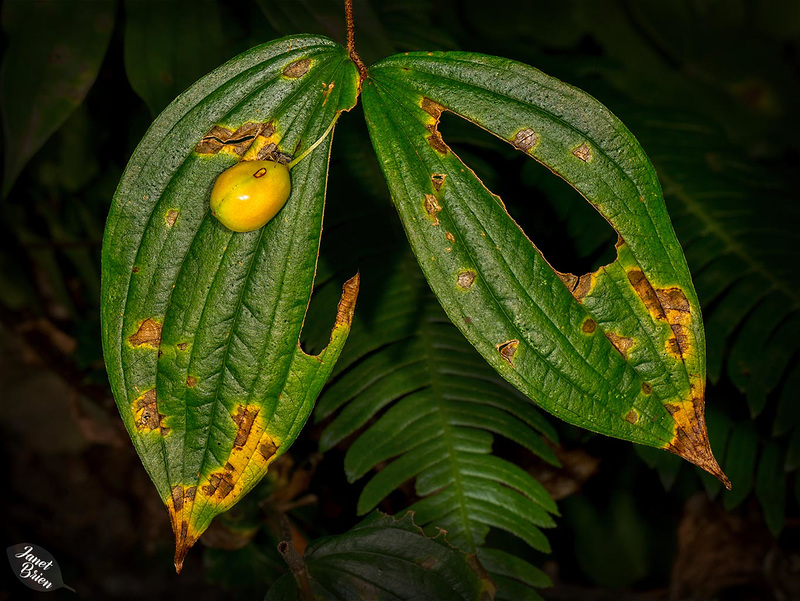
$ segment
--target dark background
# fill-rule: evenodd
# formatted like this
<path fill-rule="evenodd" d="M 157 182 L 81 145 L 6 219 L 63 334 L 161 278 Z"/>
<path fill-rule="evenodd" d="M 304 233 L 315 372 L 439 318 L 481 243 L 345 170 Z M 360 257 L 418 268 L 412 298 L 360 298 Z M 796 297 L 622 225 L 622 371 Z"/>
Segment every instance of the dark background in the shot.
<path fill-rule="evenodd" d="M 369 2 L 356 0 L 357 46 L 367 64 L 397 51 L 461 49 L 498 55 L 525 62 L 594 94 L 629 126 L 655 164 L 703 306 L 709 350 L 708 416 L 713 449 L 735 486 L 730 494 L 674 457 L 556 424 L 562 434 L 562 471 L 528 466 L 559 502 L 558 528 L 548 532 L 554 552 L 539 559 L 556 586 L 541 593 L 548 599 L 800 599 L 800 366 L 800 291 L 797 262 L 800 75 L 800 4 L 794 0 L 740 0 L 492 2 L 474 0 Z M 99 257 L 105 216 L 128 158 L 156 114 L 197 78 L 248 47 L 296 32 L 320 33 L 344 42 L 344 13 L 338 1 L 12 1 L 3 3 L 2 74 L 4 197 L 0 202 L 0 436 L 7 492 L 1 497 L 5 546 L 26 541 L 42 545 L 58 559 L 66 581 L 85 599 L 259 599 L 284 568 L 273 546 L 287 511 L 304 539 L 345 531 L 356 522 L 355 504 L 361 484 L 347 485 L 342 468 L 343 446 L 321 456 L 316 447 L 323 425 L 311 425 L 260 486 L 215 525 L 190 554 L 180 577 L 172 571 L 172 538 L 166 513 L 126 435 L 105 378 L 99 334 Z M 614 232 L 570 187 L 476 128 L 445 115 L 441 133 L 494 191 L 557 270 L 581 274 L 613 258 Z M 342 117 L 334 143 L 326 222 L 341 223 L 370 212 L 370 232 L 354 237 L 323 238 L 323 260 L 343 256 L 342 244 L 366 246 L 376 239 L 403 252 L 405 243 L 357 108 Z M 369 300 L 382 286 L 380 270 L 366 271 L 358 319 L 369 319 Z M 8 587 L 0 599 L 33 598 L 8 572 Z M 409 504 L 401 490 L 382 506 L 390 512 Z M 337 269 L 351 273 L 362 264 L 344 259 Z M 97 43 L 80 43 L 87 23 Z M 327 316 L 330 305 L 311 308 Z"/>

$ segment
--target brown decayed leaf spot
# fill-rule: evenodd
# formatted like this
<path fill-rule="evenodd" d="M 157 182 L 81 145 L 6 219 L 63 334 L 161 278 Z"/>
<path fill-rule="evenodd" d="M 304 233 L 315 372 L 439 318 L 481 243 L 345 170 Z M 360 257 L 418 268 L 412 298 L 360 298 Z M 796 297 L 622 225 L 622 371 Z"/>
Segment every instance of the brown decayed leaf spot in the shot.
<path fill-rule="evenodd" d="M 136 332 L 128 338 L 129 343 L 134 347 L 143 346 L 147 346 L 152 348 L 156 348 L 160 347 L 162 324 L 151 317 L 143 321 Z"/>
<path fill-rule="evenodd" d="M 464 270 L 459 273 L 457 277 L 457 285 L 464 290 L 468 290 L 472 285 L 476 277 L 475 271 L 469 270 Z"/>
<path fill-rule="evenodd" d="M 517 132 L 512 142 L 515 147 L 523 151 L 527 152 L 536 146 L 539 140 L 538 136 L 532 129 L 528 128 Z"/>
<path fill-rule="evenodd" d="M 283 71 L 283 75 L 286 77 L 295 79 L 301 77 L 307 73 L 310 67 L 312 61 L 308 58 L 300 59 L 288 65 Z"/>
<path fill-rule="evenodd" d="M 514 339 L 495 345 L 502 358 L 506 361 L 513 367 L 513 358 L 517 350 L 519 344 L 519 340 Z"/>

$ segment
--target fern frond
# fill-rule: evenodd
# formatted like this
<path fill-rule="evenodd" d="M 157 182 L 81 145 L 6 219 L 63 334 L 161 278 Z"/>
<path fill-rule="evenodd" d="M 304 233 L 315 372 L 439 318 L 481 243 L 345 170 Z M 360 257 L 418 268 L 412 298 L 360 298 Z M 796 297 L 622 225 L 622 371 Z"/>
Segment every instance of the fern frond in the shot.
<path fill-rule="evenodd" d="M 321 450 L 327 450 L 363 429 L 347 451 L 344 468 L 351 483 L 378 469 L 363 489 L 358 505 L 358 514 L 366 513 L 406 482 L 415 478 L 415 493 L 421 498 L 408 508 L 415 512 L 415 521 L 424 527 L 446 529 L 448 541 L 468 552 L 480 550 L 493 567 L 489 569 L 514 591 L 529 590 L 524 596 L 514 593 L 510 598 L 538 598 L 531 587 L 547 585 L 547 577 L 531 565 L 501 551 L 483 548 L 486 537 L 492 527 L 515 535 L 537 550 L 549 552 L 549 544 L 541 529 L 553 527 L 557 506 L 543 486 L 522 468 L 492 453 L 495 436 L 505 437 L 553 465 L 559 465 L 555 453 L 544 439 L 557 440 L 557 433 L 529 401 L 494 373 L 444 315 L 411 257 L 399 262 L 385 285 L 382 305 L 376 308 L 374 320 L 368 324 L 355 320 L 350 344 L 337 365 L 338 373 L 320 397 L 315 416 L 318 421 L 334 416 L 321 436 Z"/>

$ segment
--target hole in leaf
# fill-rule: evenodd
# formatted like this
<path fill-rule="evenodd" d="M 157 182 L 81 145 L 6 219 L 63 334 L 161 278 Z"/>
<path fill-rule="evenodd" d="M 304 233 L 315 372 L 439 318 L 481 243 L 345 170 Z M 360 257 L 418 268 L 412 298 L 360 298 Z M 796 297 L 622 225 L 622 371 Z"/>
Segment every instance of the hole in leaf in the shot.
<path fill-rule="evenodd" d="M 590 272 L 615 260 L 617 234 L 608 222 L 571 186 L 542 165 L 486 131 L 456 115 L 444 112 L 439 126 L 444 140 L 459 157 L 468 165 L 491 191 L 501 197 L 510 215 L 521 227 L 553 267 L 559 271 L 579 275 Z M 547 143 L 543 138 L 539 143 Z"/>

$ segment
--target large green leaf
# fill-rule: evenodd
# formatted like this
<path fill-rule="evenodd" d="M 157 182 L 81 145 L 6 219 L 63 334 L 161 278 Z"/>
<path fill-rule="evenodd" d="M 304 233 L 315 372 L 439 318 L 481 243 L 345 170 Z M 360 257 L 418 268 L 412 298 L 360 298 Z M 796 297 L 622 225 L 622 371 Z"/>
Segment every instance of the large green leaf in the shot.
<path fill-rule="evenodd" d="M 36 2 L 13 0 L 4 3 L 2 14 L 3 31 L 9 36 L 2 67 L 0 91 L 5 148 L 5 163 L 2 192 L 6 196 L 24 166 L 83 100 L 96 77 L 110 39 L 114 21 L 114 3 L 110 0 L 98 0 L 94 2 Z"/>
<path fill-rule="evenodd" d="M 466 52 L 396 54 L 371 67 L 362 95 L 371 137 L 409 240 L 428 281 L 453 322 L 499 373 L 547 410 L 569 422 L 605 434 L 672 451 L 727 481 L 711 452 L 704 423 L 705 347 L 700 309 L 686 263 L 669 220 L 654 169 L 633 136 L 606 108 L 589 96 L 530 67 L 508 60 Z M 593 273 L 579 277 L 555 272 L 505 210 L 504 206 L 451 151 L 437 130 L 440 114 L 447 110 L 474 122 L 542 163 L 575 187 L 611 224 L 618 233 L 617 260 Z"/>
<path fill-rule="evenodd" d="M 158 117 L 133 155 L 115 195 L 104 237 L 102 329 L 106 364 L 119 409 L 139 455 L 169 510 L 176 537 L 176 567 L 180 569 L 184 556 L 215 515 L 229 508 L 263 476 L 271 462 L 288 448 L 299 433 L 347 335 L 358 286 L 357 278 L 346 284 L 329 347 L 317 356 L 305 355 L 298 342 L 312 286 L 321 231 L 330 139 L 292 169 L 292 194 L 282 211 L 261 230 L 240 234 L 223 227 L 208 210 L 210 192 L 217 175 L 240 160 L 296 154 L 320 139 L 338 112 L 352 108 L 357 98 L 358 76 L 344 49 L 326 38 L 295 36 L 259 46 L 233 59 L 192 86 Z"/>
<path fill-rule="evenodd" d="M 347 533 L 318 540 L 309 546 L 303 558 L 297 556 L 289 561 L 294 573 L 281 577 L 270 589 L 264 601 L 285 601 L 291 599 L 308 599 L 340 601 L 387 600 L 406 599 L 440 601 L 488 601 L 493 598 L 495 586 L 474 558 L 447 544 L 441 536 L 433 539 L 428 538 L 413 524 L 411 512 L 398 521 L 390 516 L 373 515 Z"/>

